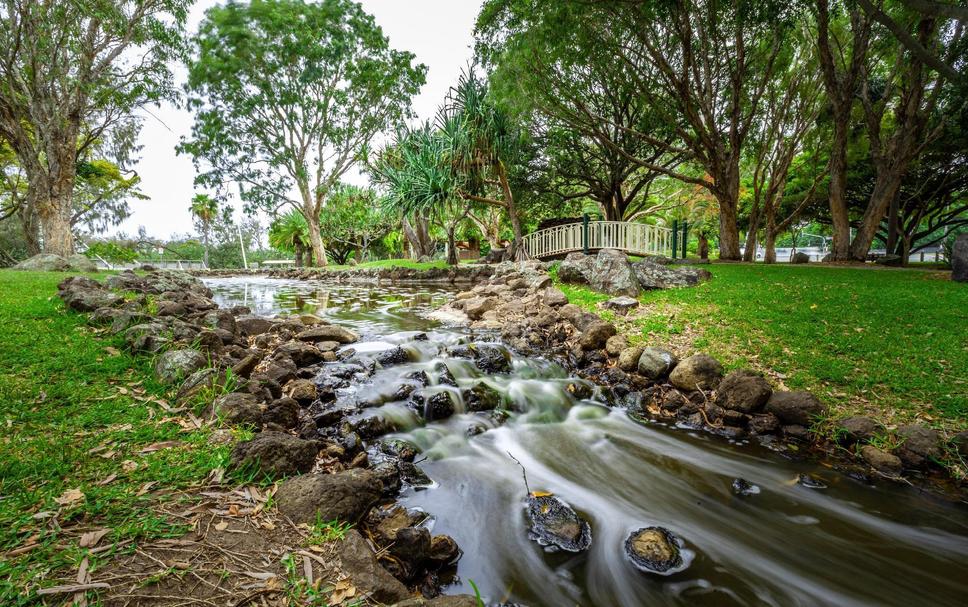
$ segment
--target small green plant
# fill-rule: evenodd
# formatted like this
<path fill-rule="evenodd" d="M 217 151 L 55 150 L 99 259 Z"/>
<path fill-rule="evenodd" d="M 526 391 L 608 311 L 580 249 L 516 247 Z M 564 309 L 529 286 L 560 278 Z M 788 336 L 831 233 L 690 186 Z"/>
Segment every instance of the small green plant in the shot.
<path fill-rule="evenodd" d="M 469 579 L 468 582 L 472 588 L 474 592 L 475 599 L 478 607 L 485 607 L 485 603 L 483 601 L 482 596 L 478 587 L 473 580 Z"/>
<path fill-rule="evenodd" d="M 337 520 L 323 521 L 318 514 L 316 520 L 306 540 L 306 545 L 317 545 L 335 541 L 342 540 L 347 532 L 354 526 L 350 523 L 341 522 Z"/>
<path fill-rule="evenodd" d="M 307 607 L 329 607 L 329 602 L 319 589 L 309 583 L 300 573 L 296 559 L 291 553 L 287 553 L 280 559 L 286 572 L 286 581 L 285 592 L 287 599 L 286 604 Z"/>

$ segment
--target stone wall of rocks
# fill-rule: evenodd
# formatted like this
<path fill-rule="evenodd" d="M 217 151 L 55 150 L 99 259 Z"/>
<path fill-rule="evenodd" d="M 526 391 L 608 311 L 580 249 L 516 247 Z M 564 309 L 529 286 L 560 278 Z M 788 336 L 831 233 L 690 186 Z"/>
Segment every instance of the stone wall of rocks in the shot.
<path fill-rule="evenodd" d="M 613 404 L 627 408 L 631 415 L 673 422 L 685 426 L 709 431 L 730 439 L 753 438 L 774 449 L 801 452 L 809 449 L 838 457 L 847 452 L 851 457 L 840 462 L 854 474 L 873 474 L 895 478 L 939 472 L 945 449 L 968 457 L 968 432 L 962 432 L 946 442 L 937 430 L 921 425 L 904 425 L 892 433 L 870 417 L 829 420 L 830 412 L 823 402 L 809 392 L 777 390 L 760 374 L 746 368 L 725 373 L 721 363 L 705 353 L 697 353 L 681 359 L 660 344 L 629 346 L 626 336 L 619 334 L 615 325 L 572 303 L 552 283 L 544 263 L 527 262 L 499 268 L 489 280 L 457 295 L 437 313 L 436 317 L 475 328 L 496 330 L 510 347 L 524 354 L 550 356 L 575 373 L 606 387 Z M 622 295 L 603 304 L 623 315 L 639 304 L 636 299 Z M 613 262 L 604 251 L 593 262 L 586 258 L 580 263 L 597 265 L 603 257 L 607 265 Z M 875 445 L 896 444 L 890 451 Z"/>
<path fill-rule="evenodd" d="M 248 274 L 287 279 L 306 280 L 325 280 L 339 283 L 371 281 L 406 282 L 433 282 L 449 284 L 466 283 L 476 283 L 491 276 L 496 266 L 481 264 L 464 264 L 455 267 L 419 268 L 393 267 L 328 270 L 324 268 L 296 268 L 265 270 L 203 270 L 191 272 L 196 276 L 235 276 Z"/>
<path fill-rule="evenodd" d="M 713 277 L 707 270 L 694 267 L 672 267 L 668 264 L 672 261 L 661 257 L 650 257 L 632 263 L 624 252 L 612 249 L 603 249 L 595 255 L 587 255 L 578 252 L 568 254 L 558 267 L 558 278 L 564 283 L 587 284 L 599 291 L 613 295 L 637 297 L 642 290 L 648 290 L 694 286 Z"/>
<path fill-rule="evenodd" d="M 244 425 L 256 431 L 253 439 L 236 443 L 231 450 L 229 468 L 282 479 L 275 496 L 279 511 L 298 524 L 333 520 L 354 523 L 371 541 L 355 530 L 348 532 L 341 551 L 342 568 L 359 590 L 382 604 L 474 606 L 476 602 L 468 596 L 413 599 L 417 587 L 432 597 L 436 592 L 435 581 L 451 576 L 462 553 L 453 538 L 432 534 L 421 524 L 427 513 L 411 512 L 394 502 L 403 487 L 430 483 L 413 462 L 417 452 L 404 444 L 375 440 L 389 430 L 353 417 L 361 407 L 335 408 L 336 390 L 371 374 L 378 365 L 399 363 L 407 357 L 399 347 L 374 359 L 357 357 L 351 348 L 339 348 L 357 341 L 355 333 L 311 314 L 269 319 L 251 314 L 247 307 L 220 309 L 205 284 L 185 272 L 149 270 L 144 276 L 127 271 L 107 278 L 103 283 L 83 277 L 70 277 L 59 284 L 59 294 L 69 310 L 89 314 L 90 322 L 122 337 L 130 351 L 155 356 L 154 376 L 176 391 L 177 407 L 204 406 L 222 428 L 212 433 L 213 442 L 233 441 L 230 427 Z M 425 374 L 404 386 L 420 408 L 445 417 L 449 412 L 425 402 L 420 388 L 431 381 Z M 478 395 L 482 406 L 487 406 L 486 395 Z M 491 409 L 500 403 L 491 398 Z"/>

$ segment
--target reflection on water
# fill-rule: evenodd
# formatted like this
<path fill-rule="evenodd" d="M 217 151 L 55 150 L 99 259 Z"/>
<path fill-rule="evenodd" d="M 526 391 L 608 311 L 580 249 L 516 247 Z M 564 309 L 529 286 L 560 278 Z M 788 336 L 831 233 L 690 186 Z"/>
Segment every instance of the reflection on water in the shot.
<path fill-rule="evenodd" d="M 515 602 L 533 607 L 676 605 L 907 605 L 965 605 L 968 591 L 968 512 L 887 482 L 874 488 L 810 463 L 789 461 L 755 444 L 736 444 L 699 432 L 657 424 L 637 424 L 621 410 L 605 408 L 600 391 L 576 400 L 567 372 L 546 361 L 514 356 L 511 374 L 485 374 L 469 361 L 447 355 L 447 348 L 472 337 L 463 330 L 439 327 L 417 315 L 442 298 L 443 293 L 414 287 L 365 288 L 249 279 L 208 283 L 224 306 L 245 303 L 262 314 L 313 310 L 365 332 L 367 353 L 402 344 L 416 360 L 377 371 L 366 383 L 341 392 L 340 401 L 372 403 L 360 415 L 378 415 L 394 423 L 398 438 L 408 439 L 423 450 L 421 468 L 435 482 L 429 489 L 404 493 L 404 504 L 430 512 L 434 532 L 451 534 L 465 551 L 458 570 L 460 580 L 447 593 L 473 592 L 468 581 L 473 580 L 489 600 Z M 555 492 L 591 522 L 593 542 L 586 554 L 548 553 L 527 537 L 522 474 L 509 452 L 526 468 L 531 489 Z M 630 531 L 650 524 L 667 527 L 682 537 L 693 559 L 688 569 L 666 578 L 637 571 L 623 556 L 622 545 Z M 452 394 L 458 414 L 439 422 L 425 424 L 404 401 L 387 401 L 408 374 L 421 369 L 433 378 L 441 377 L 443 362 L 458 385 L 433 388 Z M 502 426 L 491 414 L 469 412 L 468 389 L 481 382 L 500 393 L 512 413 Z M 740 476 L 759 486 L 760 493 L 742 498 L 731 493 L 731 481 Z M 828 489 L 809 489 L 794 482 L 800 472 L 823 478 Z M 427 331 L 429 341 L 414 341 L 415 331 Z"/>

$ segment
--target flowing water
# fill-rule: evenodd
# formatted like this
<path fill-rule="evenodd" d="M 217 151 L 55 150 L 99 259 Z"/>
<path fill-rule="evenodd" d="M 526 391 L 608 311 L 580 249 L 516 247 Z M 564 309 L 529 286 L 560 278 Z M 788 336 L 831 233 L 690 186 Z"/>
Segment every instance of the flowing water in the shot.
<path fill-rule="evenodd" d="M 469 341 L 493 341 L 495 336 L 439 326 L 421 315 L 447 299 L 448 291 L 426 287 L 326 286 L 320 283 L 250 278 L 206 280 L 221 305 L 244 304 L 265 315 L 309 310 L 358 331 L 363 338 L 356 350 L 370 353 L 402 343 L 418 360 L 378 371 L 354 395 L 390 394 L 414 369 L 432 372 L 437 362 L 444 361 L 461 387 L 484 381 L 509 398 L 515 411 L 503 426 L 480 414 L 461 413 L 441 422 L 423 424 L 404 406 L 390 402 L 365 411 L 393 420 L 403 431 L 396 435 L 422 447 L 421 469 L 434 481 L 429 489 L 405 491 L 402 503 L 431 513 L 432 532 L 452 535 L 463 549 L 456 582 L 446 593 L 472 593 L 471 580 L 487 599 L 537 607 L 672 605 L 906 605 L 968 605 L 968 511 L 889 482 L 871 486 L 810 463 L 794 462 L 756 444 L 734 443 L 696 431 L 661 424 L 633 422 L 622 410 L 606 408 L 598 392 L 577 401 L 565 387 L 574 382 L 562 368 L 543 360 L 514 357 L 512 374 L 486 375 L 467 361 L 445 357 L 444 348 Z M 547 552 L 528 538 L 523 471 L 508 455 L 522 463 L 531 489 L 552 492 L 580 512 L 592 525 L 592 548 L 581 554 Z M 668 576 L 638 572 L 625 557 L 622 544 L 633 529 L 653 525 L 667 527 L 683 539 L 688 568 Z M 746 498 L 733 495 L 730 484 L 737 476 L 753 482 L 760 491 Z M 828 487 L 814 490 L 794 482 L 802 472 L 822 479 Z M 413 340 L 422 331 L 429 340 Z"/>

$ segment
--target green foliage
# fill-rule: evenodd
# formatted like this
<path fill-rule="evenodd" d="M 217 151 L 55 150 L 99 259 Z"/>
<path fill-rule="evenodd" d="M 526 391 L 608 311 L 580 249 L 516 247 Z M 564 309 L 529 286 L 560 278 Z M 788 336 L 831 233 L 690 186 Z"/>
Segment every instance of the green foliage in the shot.
<path fill-rule="evenodd" d="M 323 211 L 320 216 L 320 225 L 329 253 L 333 255 L 335 263 L 344 264 L 353 252 L 358 250 L 361 257 L 365 257 L 371 245 L 388 234 L 396 222 L 396 216 L 389 213 L 373 189 L 344 184 L 339 184 L 331 191 Z"/>
<path fill-rule="evenodd" d="M 114 241 L 98 241 L 89 245 L 84 254 L 92 259 L 100 257 L 110 262 L 126 263 L 135 261 L 138 257 L 138 253 L 133 248 L 126 246 Z"/>
<path fill-rule="evenodd" d="M 310 530 L 309 535 L 304 542 L 308 545 L 318 545 L 336 541 L 341 541 L 344 537 L 347 531 L 353 528 L 353 524 L 335 520 L 323 521 L 317 513 L 317 518 Z"/>

